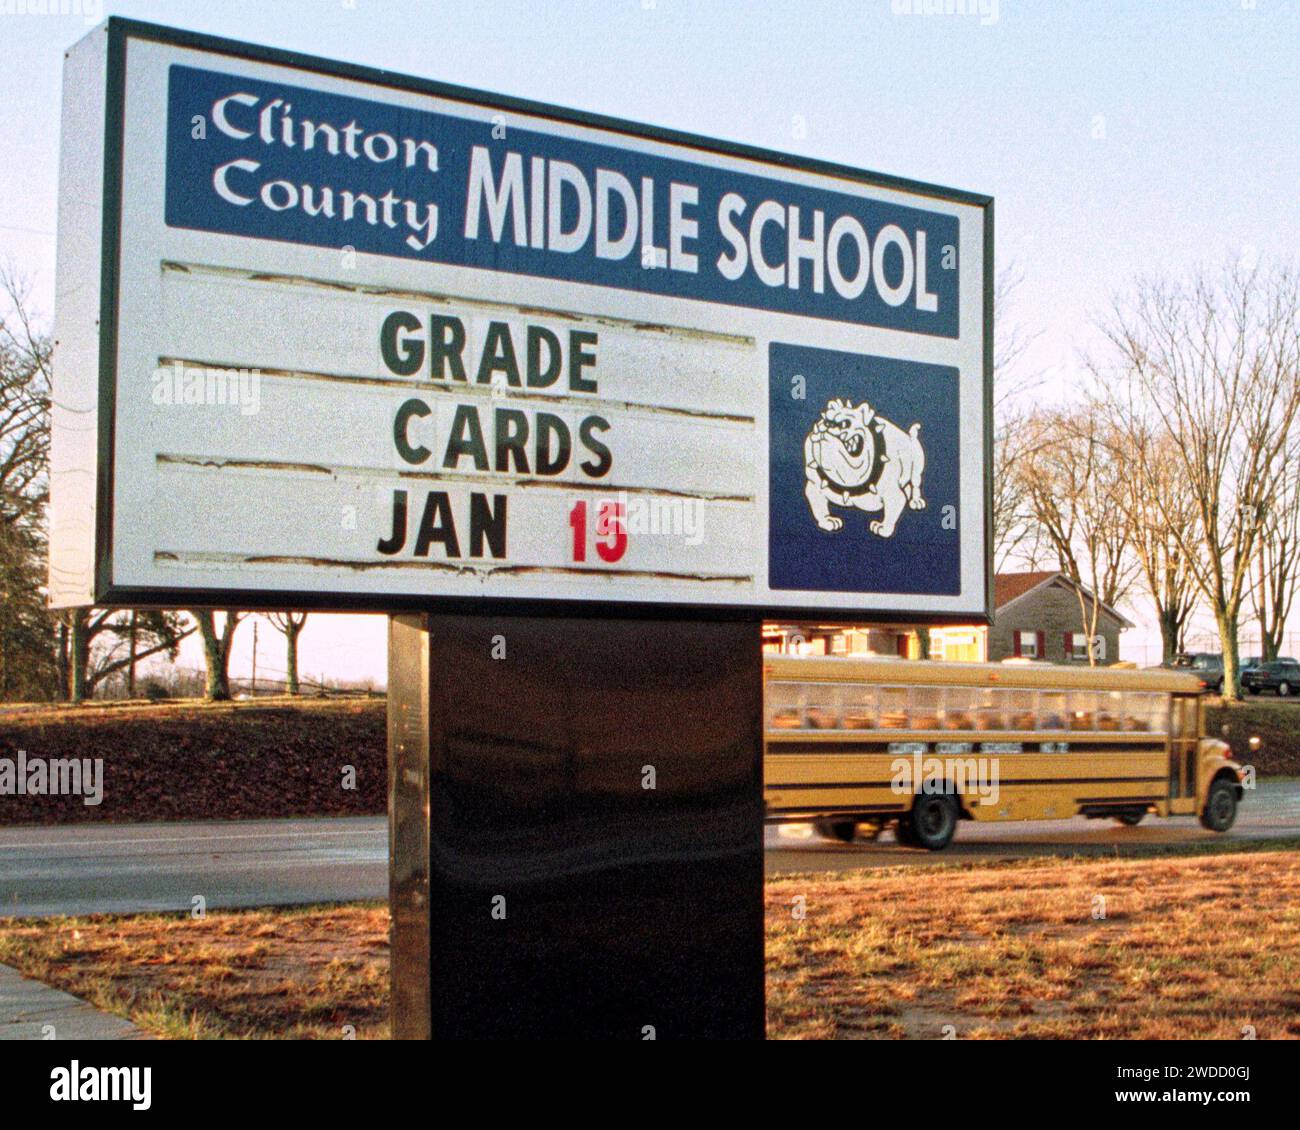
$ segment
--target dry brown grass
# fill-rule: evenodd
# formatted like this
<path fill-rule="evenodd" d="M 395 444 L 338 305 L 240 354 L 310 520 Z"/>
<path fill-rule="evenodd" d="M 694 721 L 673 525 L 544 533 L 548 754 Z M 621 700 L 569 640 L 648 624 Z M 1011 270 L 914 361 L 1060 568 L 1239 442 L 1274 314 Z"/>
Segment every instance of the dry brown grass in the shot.
<path fill-rule="evenodd" d="M 1249 1024 L 1262 1039 L 1300 1037 L 1300 852 L 1262 850 L 1151 859 L 1082 860 L 1037 859 L 995 864 L 784 877 L 767 884 L 768 1032 L 774 1038 L 942 1038 L 948 1025 L 959 1038 L 1240 1038 Z M 350 1025 L 359 1039 L 387 1036 L 387 911 L 380 905 L 355 906 L 212 912 L 203 920 L 167 915 L 14 921 L 0 927 L 0 961 L 130 1019 L 156 1035 L 177 1038 L 342 1038 Z M 803 897 L 804 918 L 791 914 L 796 897 Z"/>
<path fill-rule="evenodd" d="M 1248 1025 L 1262 1038 L 1300 1038 L 1300 852 L 1279 851 L 1136 860 L 1036 860 L 933 871 L 893 868 L 842 876 L 795 876 L 767 885 L 768 1035 L 783 1038 L 982 1038 L 1239 1039 Z M 800 895 L 807 915 L 800 921 L 792 912 Z"/>
<path fill-rule="evenodd" d="M 385 906 L 353 906 L 211 912 L 202 920 L 173 915 L 113 916 L 24 920 L 0 925 L 0 961 L 18 967 L 23 973 L 89 1000 L 98 1007 L 127 1017 L 155 1036 L 182 1038 L 386 1038 L 388 1031 L 388 914 Z"/>

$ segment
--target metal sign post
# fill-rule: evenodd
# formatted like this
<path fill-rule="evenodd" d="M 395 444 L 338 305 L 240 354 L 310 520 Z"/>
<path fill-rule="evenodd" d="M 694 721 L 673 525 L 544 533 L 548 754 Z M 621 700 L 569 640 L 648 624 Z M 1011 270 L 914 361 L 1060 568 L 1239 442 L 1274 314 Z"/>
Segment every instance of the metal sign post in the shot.
<path fill-rule="evenodd" d="M 757 624 L 633 619 L 412 615 L 393 618 L 390 631 L 390 721 L 394 1006 L 394 1036 L 666 1039 L 762 1037 L 764 1029 L 761 758 L 761 674 Z"/>
<path fill-rule="evenodd" d="M 69 51 L 65 71 L 52 458 L 51 596 L 56 606 L 373 610 L 394 614 L 390 657 L 396 1030 L 403 1034 L 754 1035 L 761 1029 L 759 622 L 765 619 L 981 623 L 989 612 L 992 201 L 986 197 L 232 41 L 113 19 Z"/>

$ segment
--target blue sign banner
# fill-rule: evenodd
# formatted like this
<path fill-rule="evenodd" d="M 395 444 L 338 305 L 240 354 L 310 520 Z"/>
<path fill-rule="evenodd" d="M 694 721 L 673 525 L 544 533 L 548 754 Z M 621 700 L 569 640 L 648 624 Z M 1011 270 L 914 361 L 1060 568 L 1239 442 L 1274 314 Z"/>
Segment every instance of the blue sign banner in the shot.
<path fill-rule="evenodd" d="M 960 593 L 958 370 L 953 367 L 772 342 L 769 352 L 769 585 L 775 590 L 947 595 Z"/>
<path fill-rule="evenodd" d="M 360 252 L 588 284 L 953 338 L 959 327 L 958 217 L 808 185 L 518 127 L 486 106 L 480 121 L 404 106 L 177 65 L 169 73 L 165 207 L 168 226 Z"/>

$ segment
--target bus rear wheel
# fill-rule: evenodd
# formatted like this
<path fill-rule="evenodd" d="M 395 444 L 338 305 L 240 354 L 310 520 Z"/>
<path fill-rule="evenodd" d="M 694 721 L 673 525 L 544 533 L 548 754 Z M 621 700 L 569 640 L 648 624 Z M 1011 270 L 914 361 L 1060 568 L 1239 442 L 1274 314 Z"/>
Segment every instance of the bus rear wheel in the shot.
<path fill-rule="evenodd" d="M 814 823 L 814 828 L 817 833 L 825 838 L 837 840 L 844 843 L 850 843 L 855 839 L 857 825 L 855 821 L 847 820 L 819 820 Z"/>
<path fill-rule="evenodd" d="M 1220 833 L 1228 831 L 1235 821 L 1237 806 L 1237 788 L 1224 777 L 1211 782 L 1205 806 L 1200 815 L 1200 823 L 1208 830 Z"/>
<path fill-rule="evenodd" d="M 916 797 L 909 815 L 905 818 L 911 840 L 909 845 L 936 851 L 946 848 L 955 834 L 958 812 L 956 800 L 951 794 L 923 793 Z"/>
<path fill-rule="evenodd" d="M 1118 813 L 1115 816 L 1116 821 L 1124 826 L 1133 827 L 1141 823 L 1147 812 L 1136 810 L 1131 810 Z"/>

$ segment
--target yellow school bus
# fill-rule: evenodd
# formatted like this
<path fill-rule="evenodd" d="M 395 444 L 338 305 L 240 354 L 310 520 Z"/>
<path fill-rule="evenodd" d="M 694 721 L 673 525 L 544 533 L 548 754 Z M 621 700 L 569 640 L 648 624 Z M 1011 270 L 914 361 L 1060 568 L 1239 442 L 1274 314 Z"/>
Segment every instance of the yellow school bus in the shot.
<path fill-rule="evenodd" d="M 939 851 L 951 841 L 959 819 L 996 821 L 1094 817 L 1135 825 L 1146 816 L 1198 815 L 1203 826 L 1219 833 L 1231 828 L 1242 793 L 1242 769 L 1224 742 L 1204 736 L 1204 709 L 1198 678 L 1174 672 L 844 658 L 765 657 L 765 799 L 769 822 L 812 821 L 820 833 L 846 842 L 892 824 L 901 843 Z"/>

